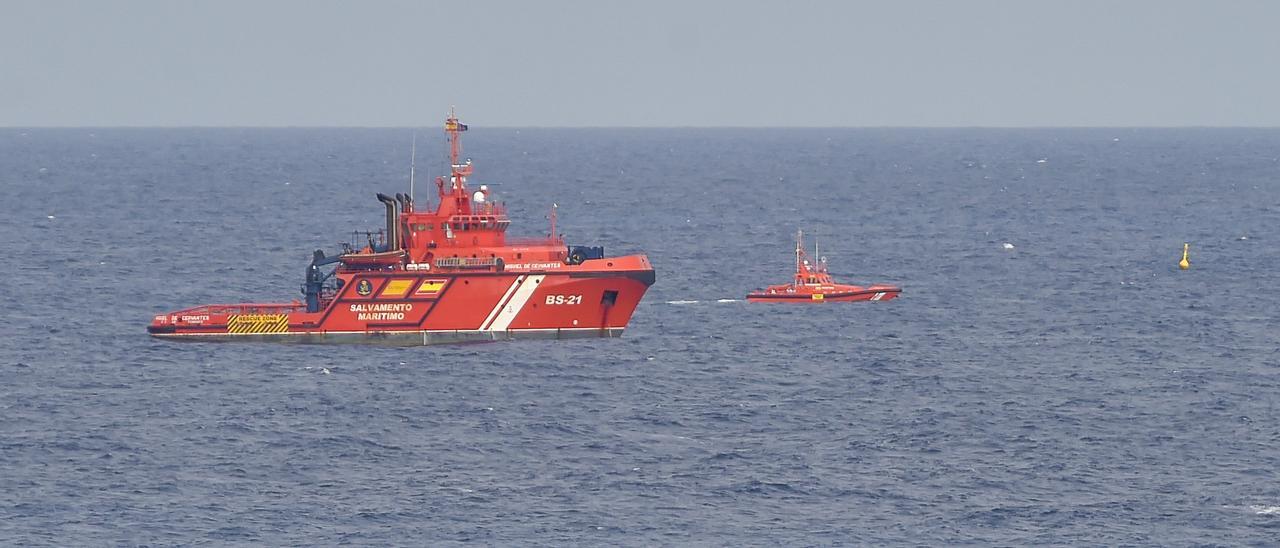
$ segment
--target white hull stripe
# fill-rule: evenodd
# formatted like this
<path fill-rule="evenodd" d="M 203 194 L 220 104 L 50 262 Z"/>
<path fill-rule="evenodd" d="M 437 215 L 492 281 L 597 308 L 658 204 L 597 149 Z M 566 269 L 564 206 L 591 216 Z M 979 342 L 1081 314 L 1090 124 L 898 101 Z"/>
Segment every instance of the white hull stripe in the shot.
<path fill-rule="evenodd" d="M 873 301 L 877 301 L 881 299 L 886 293 L 884 292 L 878 292 L 869 300 Z"/>
<path fill-rule="evenodd" d="M 483 330 L 492 331 L 506 331 L 511 323 L 524 307 L 539 287 L 541 281 L 547 276 L 543 275 L 529 275 L 517 289 L 505 306 L 499 305 L 501 309 L 488 328 Z"/>
<path fill-rule="evenodd" d="M 526 277 L 522 275 L 516 278 L 482 323 L 480 327 L 481 330 L 485 330 L 495 317 L 513 293 L 523 280 Z"/>

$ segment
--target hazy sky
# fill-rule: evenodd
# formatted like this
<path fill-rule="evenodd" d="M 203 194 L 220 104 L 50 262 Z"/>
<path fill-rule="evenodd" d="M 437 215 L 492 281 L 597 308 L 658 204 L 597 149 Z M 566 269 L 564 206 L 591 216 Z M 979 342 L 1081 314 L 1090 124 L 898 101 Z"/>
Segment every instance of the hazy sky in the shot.
<path fill-rule="evenodd" d="M 780 1 L 348 1 L 90 1 L 0 0 L 0 126 L 435 126 L 452 104 L 471 125 L 498 126 L 1280 126 L 1280 2 L 1268 1 Z"/>

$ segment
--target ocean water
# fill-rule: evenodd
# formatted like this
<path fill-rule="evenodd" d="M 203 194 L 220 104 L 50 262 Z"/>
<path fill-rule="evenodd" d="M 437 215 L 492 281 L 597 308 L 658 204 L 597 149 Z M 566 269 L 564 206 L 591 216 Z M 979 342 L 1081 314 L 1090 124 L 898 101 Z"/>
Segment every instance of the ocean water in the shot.
<path fill-rule="evenodd" d="M 149 339 L 144 328 L 152 315 L 196 304 L 295 299 L 310 254 L 383 222 L 374 194 L 408 189 L 409 129 L 0 129 L 0 232 L 6 253 L 0 287 L 0 542 L 5 545 L 910 545 L 1273 545 L 1280 536 L 1280 295 L 1280 130 L 1194 129 L 652 129 L 489 129 L 472 125 L 465 154 L 513 213 L 513 235 L 545 234 L 550 204 L 559 204 L 559 228 L 573 244 L 604 245 L 609 253 L 647 252 L 659 275 L 622 339 L 414 348 L 177 343 Z M 905 293 L 893 302 L 796 306 L 743 303 L 745 292 L 789 277 L 793 234 L 800 227 L 816 238 L 838 281 L 898 283 Z M 444 165 L 444 137 L 434 128 L 419 131 L 419 203 Z M 1183 242 L 1191 243 L 1191 270 L 1178 271 Z"/>

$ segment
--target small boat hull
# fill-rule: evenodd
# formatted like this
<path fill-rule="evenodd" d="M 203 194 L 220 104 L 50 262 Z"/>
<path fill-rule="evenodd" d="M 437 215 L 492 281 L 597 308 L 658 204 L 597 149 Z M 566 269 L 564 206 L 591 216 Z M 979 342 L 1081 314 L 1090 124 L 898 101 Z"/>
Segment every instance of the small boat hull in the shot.
<path fill-rule="evenodd" d="M 894 287 L 874 287 L 863 289 L 827 292 L 754 292 L 747 295 L 747 301 L 752 302 L 812 303 L 835 302 L 882 301 L 891 300 L 899 296 L 901 289 Z"/>
<path fill-rule="evenodd" d="M 372 253 L 352 253 L 341 255 L 338 259 L 344 264 L 354 267 L 372 268 L 392 266 L 399 264 L 404 260 L 406 253 L 402 250 L 395 250 L 395 251 Z"/>

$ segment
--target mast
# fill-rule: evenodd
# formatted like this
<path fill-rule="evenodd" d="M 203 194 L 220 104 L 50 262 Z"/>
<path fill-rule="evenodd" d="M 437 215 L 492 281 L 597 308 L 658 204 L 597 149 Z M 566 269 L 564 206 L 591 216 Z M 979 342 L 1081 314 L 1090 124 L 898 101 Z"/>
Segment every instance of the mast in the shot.
<path fill-rule="evenodd" d="M 551 209 L 549 217 L 550 223 L 550 232 L 549 237 L 553 239 L 556 237 L 556 228 L 557 216 L 558 204 L 552 203 Z"/>
<path fill-rule="evenodd" d="M 801 276 L 802 268 L 802 230 L 798 230 L 797 233 L 796 258 L 796 275 L 798 279 Z"/>
<path fill-rule="evenodd" d="M 442 181 L 438 180 L 440 197 L 443 204 L 446 196 L 453 197 L 453 212 L 461 214 L 471 214 L 471 200 L 466 191 L 466 177 L 472 174 L 473 170 L 470 161 L 464 162 L 460 161 L 462 149 L 460 133 L 467 131 L 467 125 L 460 122 L 457 118 L 453 107 L 451 107 L 449 116 L 446 120 L 445 128 L 450 144 L 450 167 L 449 190 L 447 195 Z"/>
<path fill-rule="evenodd" d="M 414 185 L 416 162 L 416 130 L 413 135 L 411 150 L 410 189 L 409 195 L 411 204 L 415 199 Z"/>

